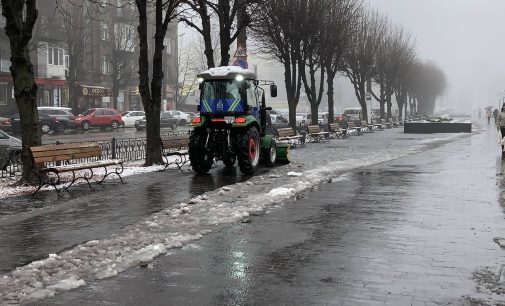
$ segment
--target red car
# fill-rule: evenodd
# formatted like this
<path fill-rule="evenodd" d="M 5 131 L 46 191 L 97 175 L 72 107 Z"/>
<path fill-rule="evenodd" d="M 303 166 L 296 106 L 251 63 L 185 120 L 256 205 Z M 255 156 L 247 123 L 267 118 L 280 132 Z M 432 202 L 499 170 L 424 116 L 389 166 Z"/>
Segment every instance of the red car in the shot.
<path fill-rule="evenodd" d="M 92 127 L 98 127 L 102 128 L 110 127 L 114 129 L 121 127 L 124 125 L 121 114 L 117 110 L 113 109 L 105 108 L 92 108 L 79 115 L 75 119 L 75 125 L 82 128 L 83 130 L 87 130 Z"/>

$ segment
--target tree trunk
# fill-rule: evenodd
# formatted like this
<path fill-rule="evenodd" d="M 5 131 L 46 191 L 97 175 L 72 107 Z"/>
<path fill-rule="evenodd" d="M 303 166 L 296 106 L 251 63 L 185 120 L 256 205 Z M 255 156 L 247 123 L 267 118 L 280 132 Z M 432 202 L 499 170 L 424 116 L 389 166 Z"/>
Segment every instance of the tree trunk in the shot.
<path fill-rule="evenodd" d="M 212 44 L 211 26 L 210 22 L 210 18 L 211 17 L 207 16 L 202 18 L 202 34 L 204 41 L 205 50 L 204 53 L 206 57 L 207 61 L 207 65 L 209 69 L 215 67 L 214 52 Z"/>
<path fill-rule="evenodd" d="M 314 103 L 311 103 L 311 124 L 314 125 L 318 125 L 318 105 Z"/>
<path fill-rule="evenodd" d="M 1 0 L 2 8 L 2 14 L 6 19 L 5 32 L 9 38 L 11 55 L 11 65 L 10 70 L 14 86 L 14 94 L 20 118 L 20 124 L 22 132 L 22 156 L 23 172 L 20 182 L 32 183 L 36 182 L 36 176 L 29 148 L 35 146 L 39 146 L 42 144 L 40 135 L 37 105 L 37 85 L 35 84 L 33 66 L 30 60 L 28 45 L 32 37 L 33 28 L 36 22 L 38 15 L 35 0 L 26 0 L 21 3 L 14 4 L 13 1 Z"/>
<path fill-rule="evenodd" d="M 392 95 L 387 95 L 386 97 L 387 113 L 387 119 L 391 118 L 392 116 Z"/>
<path fill-rule="evenodd" d="M 37 105 L 37 87 L 34 81 L 33 72 L 33 67 L 30 61 L 27 47 L 24 52 L 16 52 L 17 55 L 11 58 L 12 63 L 11 72 L 14 82 L 16 102 L 20 117 L 20 124 L 22 131 L 22 158 L 23 170 L 21 182 L 36 183 L 37 179 L 29 150 L 30 147 L 42 145 L 39 125 Z M 25 57 L 17 57 L 23 53 L 27 56 Z"/>
<path fill-rule="evenodd" d="M 334 106 L 334 83 L 335 73 L 333 73 L 328 70 L 327 80 L 327 84 L 328 88 L 327 87 L 328 103 L 328 123 L 334 123 L 335 121 Z"/>

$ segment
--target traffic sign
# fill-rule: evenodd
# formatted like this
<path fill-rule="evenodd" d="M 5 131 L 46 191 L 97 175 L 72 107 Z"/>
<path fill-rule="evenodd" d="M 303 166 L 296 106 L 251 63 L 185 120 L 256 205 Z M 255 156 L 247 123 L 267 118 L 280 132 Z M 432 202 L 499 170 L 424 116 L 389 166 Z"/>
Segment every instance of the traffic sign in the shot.
<path fill-rule="evenodd" d="M 235 59 L 233 63 L 233 66 L 238 66 L 244 69 L 248 69 L 248 65 L 247 58 L 241 57 L 239 57 Z"/>

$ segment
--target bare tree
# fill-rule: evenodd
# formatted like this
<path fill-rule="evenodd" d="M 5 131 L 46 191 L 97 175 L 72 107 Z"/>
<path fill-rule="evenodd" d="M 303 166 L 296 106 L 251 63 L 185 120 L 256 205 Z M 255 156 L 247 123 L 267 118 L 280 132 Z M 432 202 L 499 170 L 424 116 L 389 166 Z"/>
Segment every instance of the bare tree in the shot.
<path fill-rule="evenodd" d="M 393 44 L 392 42 L 395 38 L 395 31 L 392 25 L 386 20 L 385 23 L 385 34 L 381 37 L 377 54 L 376 53 L 375 67 L 373 77 L 374 81 L 379 85 L 379 92 L 378 96 L 372 89 L 371 93 L 375 99 L 379 102 L 380 110 L 380 119 L 386 119 L 386 104 L 391 105 L 391 98 L 394 93 L 394 85 L 395 75 L 392 61 L 394 60 L 393 53 Z"/>
<path fill-rule="evenodd" d="M 324 91 L 325 71 L 322 54 L 323 46 L 326 43 L 323 38 L 329 17 L 330 13 L 328 9 L 330 5 L 330 1 L 324 0 L 307 0 L 306 7 L 305 19 L 301 21 L 304 28 L 302 35 L 301 43 L 302 53 L 306 55 L 305 61 L 300 61 L 300 65 L 299 69 L 306 94 L 311 107 L 311 120 L 314 125 L 318 124 L 318 109 L 321 102 Z"/>
<path fill-rule="evenodd" d="M 138 31 L 139 41 L 139 72 L 140 78 L 139 89 L 146 116 L 147 125 L 146 130 L 147 141 L 145 166 L 163 163 L 161 152 L 160 131 L 160 115 L 161 105 L 163 70 L 163 59 L 164 41 L 169 23 L 176 17 L 177 11 L 181 2 L 180 0 L 156 0 L 152 3 L 147 0 L 135 0 L 138 11 L 139 21 Z M 151 85 L 149 88 L 149 71 L 148 28 L 148 8 L 152 8 L 155 16 L 154 35 L 154 54 L 152 58 L 152 74 Z"/>
<path fill-rule="evenodd" d="M 366 101 L 366 94 L 367 90 L 366 86 L 367 82 L 373 75 L 376 57 L 379 47 L 381 38 L 384 34 L 386 25 L 385 20 L 377 11 L 369 12 L 364 11 L 360 17 L 357 24 L 357 32 L 353 37 L 351 45 L 344 57 L 346 74 L 353 85 L 356 97 L 363 111 L 364 120 L 368 121 L 368 113 Z"/>
<path fill-rule="evenodd" d="M 415 48 L 414 42 L 407 33 L 399 40 L 400 42 L 398 49 L 398 55 L 396 58 L 397 67 L 398 67 L 396 76 L 395 89 L 396 99 L 399 111 L 399 116 L 402 117 L 403 109 L 406 103 L 407 103 L 409 86 L 410 85 L 409 80 L 410 79 L 417 61 L 417 56 Z M 391 116 L 391 112 L 388 104 L 388 116 Z"/>
<path fill-rule="evenodd" d="M 79 109 L 77 102 L 78 99 L 80 74 L 82 74 L 86 51 L 93 47 L 89 45 L 90 39 L 90 24 L 92 19 L 91 12 L 94 12 L 96 7 L 90 7 L 93 3 L 86 0 L 77 0 L 71 1 L 57 0 L 57 10 L 63 20 L 62 25 L 65 43 L 66 43 L 69 62 L 68 72 L 66 76 L 69 90 L 69 107 L 71 107 L 74 113 L 78 113 Z"/>
<path fill-rule="evenodd" d="M 207 61 L 207 67 L 211 68 L 215 67 L 214 48 L 213 44 L 213 40 L 211 26 L 211 13 L 209 9 L 207 0 L 184 0 L 181 2 L 190 7 L 190 10 L 185 10 L 180 20 L 196 30 L 202 37 L 204 44 L 204 53 L 206 57 Z M 201 23 L 198 26 L 198 20 Z"/>
<path fill-rule="evenodd" d="M 28 46 L 32 37 L 33 30 L 38 17 L 37 5 L 36 0 L 1 0 L 2 8 L 2 15 L 6 18 L 6 23 L 4 28 L 9 40 L 11 55 L 11 65 L 10 70 L 14 85 L 14 94 L 20 117 L 22 132 L 22 156 L 23 170 L 21 182 L 35 182 L 35 177 L 34 166 L 29 151 L 29 147 L 41 145 L 41 137 L 40 133 L 37 106 L 37 86 L 34 79 L 34 70 L 30 59 L 30 55 Z"/>
<path fill-rule="evenodd" d="M 416 74 L 412 76 L 416 81 L 416 93 L 418 105 L 417 106 L 417 114 L 433 115 L 437 98 L 443 94 L 447 86 L 447 80 L 445 74 L 436 64 L 429 62 L 421 64 L 418 70 L 416 68 Z"/>
<path fill-rule="evenodd" d="M 181 109 L 182 106 L 185 105 L 189 96 L 194 94 L 197 87 L 196 82 L 197 78 L 196 77 L 198 72 L 200 71 L 198 63 L 199 54 L 195 53 L 195 46 L 198 43 L 193 43 L 186 46 L 181 40 L 179 44 L 178 71 L 178 83 L 176 87 L 175 95 L 176 109 Z"/>
<path fill-rule="evenodd" d="M 356 30 L 355 24 L 360 12 L 362 11 L 361 0 L 331 0 L 326 9 L 328 13 L 324 15 L 326 19 L 322 37 L 321 52 L 322 60 L 327 76 L 327 84 L 328 106 L 329 113 L 328 122 L 333 123 L 335 118 L 334 111 L 334 81 L 336 76 L 339 71 L 343 70 L 343 56 L 348 50 L 351 44 L 352 38 Z"/>
<path fill-rule="evenodd" d="M 120 88 L 129 84 L 135 73 L 138 69 L 138 62 L 134 60 L 136 56 L 135 47 L 137 42 L 135 33 L 135 29 L 133 25 L 133 20 L 114 24 L 113 29 L 113 33 L 112 46 L 109 54 L 108 54 L 111 66 L 112 96 L 113 107 L 117 110 L 118 104 L 118 99 Z"/>
<path fill-rule="evenodd" d="M 205 44 L 205 54 L 207 58 L 208 68 L 215 67 L 214 53 L 212 31 L 212 19 L 216 18 L 219 29 L 219 36 L 220 66 L 226 66 L 230 64 L 230 53 L 231 45 L 236 41 L 242 30 L 259 20 L 262 19 L 265 0 L 183 0 L 183 3 L 189 7 L 189 10 L 185 10 L 183 15 L 180 20 L 201 34 Z"/>
<path fill-rule="evenodd" d="M 305 30 L 303 22 L 306 16 L 306 0 L 271 0 L 266 4 L 265 8 L 266 16 L 257 25 L 252 28 L 259 48 L 269 56 L 281 62 L 284 67 L 284 77 L 289 109 L 289 120 L 290 124 L 294 129 L 296 126 L 296 109 L 299 102 L 302 80 L 300 68 L 305 66 L 306 57 L 303 53 L 301 46 Z"/>

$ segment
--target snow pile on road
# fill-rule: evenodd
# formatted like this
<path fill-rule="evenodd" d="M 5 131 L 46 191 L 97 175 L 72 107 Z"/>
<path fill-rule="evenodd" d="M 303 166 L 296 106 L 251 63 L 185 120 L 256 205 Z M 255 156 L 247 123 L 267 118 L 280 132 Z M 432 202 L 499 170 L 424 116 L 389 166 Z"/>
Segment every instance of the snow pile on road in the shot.
<path fill-rule="evenodd" d="M 269 174 L 254 177 L 249 181 L 221 188 L 193 198 L 172 208 L 163 210 L 150 216 L 142 221 L 129 227 L 107 239 L 90 241 L 58 254 L 51 254 L 46 258 L 18 268 L 0 278 L 0 304 L 25 302 L 50 297 L 59 292 L 81 286 L 90 280 L 112 277 L 127 269 L 149 261 L 172 248 L 181 247 L 194 241 L 228 223 L 234 223 L 252 214 L 270 209 L 313 189 L 322 183 L 329 182 L 337 176 L 348 170 L 392 160 L 410 155 L 422 149 L 412 151 L 407 147 L 386 152 L 372 153 L 363 158 L 356 158 L 330 162 L 314 169 L 300 172 L 300 176 L 288 176 L 287 171 L 299 170 L 296 165 L 273 169 Z"/>

